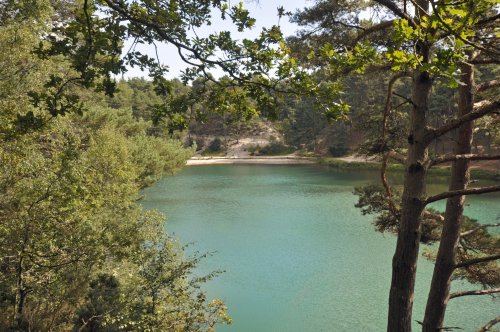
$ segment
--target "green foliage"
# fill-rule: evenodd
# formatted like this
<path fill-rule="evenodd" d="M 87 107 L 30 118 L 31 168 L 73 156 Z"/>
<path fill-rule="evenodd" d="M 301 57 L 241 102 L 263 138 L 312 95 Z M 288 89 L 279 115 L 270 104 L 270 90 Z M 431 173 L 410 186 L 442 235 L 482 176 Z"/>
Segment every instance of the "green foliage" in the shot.
<path fill-rule="evenodd" d="M 261 155 L 265 156 L 282 155 L 287 155 L 292 153 L 296 150 L 294 148 L 283 144 L 277 141 L 271 141 L 269 144 L 258 149 L 258 154 Z"/>
<path fill-rule="evenodd" d="M 488 231 L 488 228 L 484 227 L 476 220 L 463 215 L 462 220 L 462 234 L 458 248 L 457 257 L 457 264 L 482 257 L 498 255 L 500 252 L 500 237 L 497 233 Z M 496 260 L 490 261 L 461 268 L 454 270 L 453 279 L 464 279 L 471 283 L 475 283 L 479 284 L 484 288 L 494 288 L 500 286 L 500 265 Z M 431 250 L 426 250 L 423 254 L 427 259 L 435 261 L 435 252 Z"/>
<path fill-rule="evenodd" d="M 375 229 L 380 232 L 388 232 L 397 234 L 399 228 L 400 216 L 401 193 L 396 191 L 392 193 L 392 197 L 388 197 L 382 187 L 378 185 L 370 185 L 354 189 L 354 194 L 359 197 L 356 207 L 361 209 L 362 215 L 375 215 L 373 222 Z M 499 250 L 500 236 L 491 233 L 476 220 L 463 216 L 462 225 L 462 233 L 468 235 L 463 235 L 460 240 L 457 257 L 457 264 L 476 258 L 498 254 Z M 497 287 L 500 283 L 500 274 L 497 262 L 493 261 L 455 270 L 454 277 L 458 279 L 465 279 L 470 282 L 480 284 L 484 287 Z M 443 223 L 440 212 L 428 207 L 423 214 L 421 228 L 421 236 L 420 241 L 425 244 L 432 244 L 440 240 Z M 424 252 L 424 256 L 431 260 L 435 258 L 435 248 L 429 247 Z M 391 201 L 395 206 L 391 206 Z"/>
<path fill-rule="evenodd" d="M 196 149 L 199 150 L 203 149 L 205 146 L 205 140 L 203 138 L 197 137 L 195 141 L 196 145 Z"/>
<path fill-rule="evenodd" d="M 84 303 L 77 311 L 75 322 L 75 326 L 81 331 L 89 332 L 90 331 L 116 331 L 120 329 L 116 324 L 105 324 L 105 316 L 115 316 L 120 310 L 120 284 L 117 278 L 113 275 L 100 273 L 89 282 L 89 290 Z"/>
<path fill-rule="evenodd" d="M 60 2 L 46 3 L 47 10 L 57 11 L 38 34 L 38 44 L 34 52 L 39 58 L 49 61 L 60 61 L 65 70 L 50 70 L 41 81 L 45 90 L 30 89 L 31 103 L 48 116 L 84 111 L 81 94 L 74 92 L 80 88 L 89 89 L 111 96 L 121 90 L 117 99 L 111 102 L 113 107 L 132 106 L 134 114 L 159 123 L 166 119 L 165 124 L 170 135 L 175 131 L 186 129 L 194 115 L 193 106 L 203 99 L 207 108 L 221 112 L 233 111 L 234 118 L 245 119 L 253 117 L 258 111 L 272 118 L 283 94 L 294 93 L 299 96 L 314 97 L 317 106 L 329 119 L 334 120 L 344 117 L 348 109 L 347 105 L 339 99 L 340 84 L 333 82 L 320 82 L 307 70 L 301 67 L 293 56 L 278 26 L 263 29 L 256 39 L 233 40 L 229 31 L 214 32 L 204 37 L 189 38 L 187 31 L 200 29 L 212 23 L 212 16 L 217 15 L 233 24 L 241 31 L 253 28 L 255 21 L 241 3 L 234 5 L 227 1 L 193 1 L 173 2 L 160 6 L 147 1 L 137 1 L 133 3 L 118 3 L 112 0 L 97 1 L 90 0 L 82 2 Z M 163 78 L 168 68 L 160 63 L 158 58 L 153 58 L 136 50 L 136 44 L 153 44 L 157 43 L 172 44 L 177 48 L 183 60 L 191 66 L 183 74 L 183 83 L 193 81 L 204 87 L 196 93 L 175 93 L 175 85 Z M 126 65 L 148 70 L 154 86 L 135 94 L 148 101 L 140 105 L 123 100 L 123 96 L 131 93 L 123 83 L 115 81 L 114 76 L 127 70 Z M 362 70 L 365 58 L 373 56 L 374 52 L 360 45 L 349 58 L 351 65 Z M 211 69 L 222 69 L 228 76 L 216 81 L 209 73 Z M 133 40 L 133 44 L 123 57 L 123 44 L 126 38 Z M 23 6 L 10 4 L 9 9 L 12 13 L 26 10 Z M 286 14 L 281 8 L 280 17 Z"/>
<path fill-rule="evenodd" d="M 164 217 L 157 213 L 144 211 L 137 203 L 139 189 L 148 186 L 163 174 L 175 172 L 193 152 L 182 148 L 181 143 L 147 135 L 149 123 L 133 118 L 130 111 L 96 108 L 89 111 L 82 117 L 76 115 L 57 118 L 37 131 L 0 141 L 0 222 L 0 228 L 2 271 L 0 275 L 1 309 L 5 314 L 0 319 L 1 329 L 70 330 L 75 323 L 76 329 L 114 331 L 127 327 L 134 330 L 169 330 L 171 325 L 181 331 L 186 325 L 196 330 L 207 330 L 219 322 L 228 321 L 222 301 L 207 303 L 197 284 L 211 278 L 193 278 L 189 275 L 201 257 L 183 258 L 183 248 L 164 235 Z M 143 272 L 152 268 L 161 270 L 165 277 L 152 278 Z M 142 314 L 141 308 L 148 308 L 155 297 L 157 310 Z M 162 296 L 152 295 L 145 287 L 150 281 Z M 165 313 L 175 310 L 176 314 L 165 320 Z M 155 258 L 158 254 L 163 258 L 159 261 Z"/>
<path fill-rule="evenodd" d="M 339 157 L 346 156 L 350 151 L 349 147 L 347 147 L 343 145 L 334 145 L 329 148 L 329 153 L 334 157 Z"/>
<path fill-rule="evenodd" d="M 112 106 L 118 109 L 107 108 L 103 96 L 84 89 L 91 85 L 98 90 L 106 89 L 99 77 L 105 77 L 105 73 L 97 71 L 90 76 L 74 78 L 76 62 L 67 58 L 62 45 L 69 42 L 85 44 L 79 36 L 73 41 L 61 39 L 51 45 L 44 41 L 36 55 L 32 50 L 39 44 L 40 36 L 47 35 L 49 21 L 38 20 L 50 16 L 51 6 L 29 6 L 24 2 L 9 2 L 1 17 L 0 44 L 5 51 L 0 56 L 0 115 L 2 119 L 0 131 L 0 238 L 2 245 L 0 251 L 1 270 L 0 275 L 0 330 L 70 330 L 74 327 L 83 330 L 121 330 L 125 326 L 145 326 L 140 330 L 168 330 L 165 324 L 209 329 L 217 322 L 228 321 L 223 303 L 217 300 L 208 304 L 196 284 L 208 279 L 191 278 L 190 273 L 200 258 L 184 258 L 181 247 L 164 234 L 164 217 L 156 213 L 143 211 L 137 203 L 140 189 L 152 184 L 163 174 L 172 174 L 181 167 L 194 151 L 182 148 L 181 142 L 149 135 L 153 124 L 148 121 L 147 108 L 140 108 L 138 99 L 150 92 L 149 85 L 140 81 L 120 86 L 135 95 L 133 84 L 148 86 L 134 97 L 124 96 Z M 156 262 L 170 278 L 160 279 L 157 284 L 163 295 L 157 302 L 158 311 L 147 316 L 135 315 L 137 307 L 147 307 L 153 297 L 140 289 L 144 283 L 140 262 L 136 259 L 149 251 L 152 243 L 160 243 L 167 248 L 170 261 Z M 86 108 L 84 115 L 68 114 L 63 117 L 52 117 L 67 107 L 73 95 L 79 96 L 73 100 Z M 72 6 L 58 12 L 57 20 L 73 19 Z M 97 35 L 93 42 L 96 50 L 105 39 Z M 90 56 L 96 61 L 103 55 L 102 50 Z M 173 310 L 178 313 L 165 319 L 165 313 Z M 79 33 L 75 25 L 69 24 L 66 28 L 75 28 L 73 37 Z M 84 53 L 78 46 L 75 53 Z M 21 20 L 17 14 L 28 15 Z"/>
<path fill-rule="evenodd" d="M 214 153 L 221 152 L 223 147 L 222 145 L 222 141 L 218 136 L 211 141 L 207 147 L 208 152 Z"/>

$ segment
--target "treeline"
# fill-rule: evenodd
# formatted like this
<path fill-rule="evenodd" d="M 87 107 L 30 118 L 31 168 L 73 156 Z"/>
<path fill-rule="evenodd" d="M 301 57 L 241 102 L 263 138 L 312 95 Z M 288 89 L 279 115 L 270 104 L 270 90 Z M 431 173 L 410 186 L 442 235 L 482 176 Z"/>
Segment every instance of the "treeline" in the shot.
<path fill-rule="evenodd" d="M 103 96 L 101 102 L 109 107 L 131 109 L 134 116 L 141 119 L 155 121 L 155 125 L 152 131 L 164 133 L 183 140 L 188 147 L 198 139 L 198 149 L 210 144 L 202 139 L 206 136 L 236 140 L 241 137 L 258 134 L 259 123 L 270 121 L 283 136 L 285 144 L 296 149 L 323 155 L 341 156 L 357 153 L 371 155 L 378 154 L 376 139 L 380 137 L 384 103 L 387 93 L 386 89 L 390 76 L 388 72 L 368 73 L 362 75 L 354 74 L 343 79 L 344 91 L 343 97 L 351 110 L 341 120 L 332 122 L 314 107 L 314 100 L 306 98 L 297 99 L 289 96 L 282 99 L 275 113 L 270 117 L 260 112 L 256 112 L 247 117 L 240 117 L 235 108 L 229 108 L 219 113 L 207 108 L 205 94 L 196 92 L 197 81 L 193 84 L 195 88 L 176 79 L 169 81 L 171 88 L 168 98 L 156 95 L 154 83 L 144 78 L 132 78 L 119 81 L 117 85 L 118 89 L 113 98 Z M 455 89 L 451 88 L 444 82 L 438 82 L 432 93 L 432 104 L 430 105 L 429 122 L 436 126 L 443 124 L 449 117 L 456 113 L 458 106 L 458 96 Z M 491 118 L 477 123 L 473 144 L 474 153 L 493 152 L 497 150 L 500 142 L 500 132 L 497 126 L 491 125 Z M 405 99 L 400 99 L 401 106 L 392 113 L 387 126 L 387 131 L 392 142 L 404 142 L 408 112 L 405 106 Z M 434 141 L 430 148 L 430 153 L 434 155 L 452 153 L 453 131 Z M 494 65 L 478 68 L 476 75 L 487 80 L 495 78 L 499 68 Z M 410 93 L 403 82 L 397 82 L 394 87 L 402 95 Z M 161 108 L 168 108 L 170 112 L 160 112 Z"/>

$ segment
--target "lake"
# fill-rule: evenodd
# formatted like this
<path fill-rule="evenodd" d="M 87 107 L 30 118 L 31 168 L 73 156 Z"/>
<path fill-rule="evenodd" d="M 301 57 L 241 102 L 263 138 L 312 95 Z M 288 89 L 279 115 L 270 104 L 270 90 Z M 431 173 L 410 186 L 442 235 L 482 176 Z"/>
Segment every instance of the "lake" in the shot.
<path fill-rule="evenodd" d="M 143 206 L 160 210 L 167 215 L 167 230 L 172 233 L 183 243 L 193 242 L 189 251 L 216 252 L 203 261 L 197 271 L 200 275 L 219 269 L 226 272 L 203 286 L 209 298 L 220 297 L 228 306 L 234 324 L 219 327 L 217 331 L 256 332 L 352 331 L 385 331 L 388 292 L 391 275 L 391 261 L 395 245 L 395 236 L 375 232 L 371 224 L 372 216 L 363 216 L 354 206 L 357 199 L 352 193 L 354 187 L 378 181 L 378 173 L 373 171 L 352 171 L 335 170 L 315 165 L 215 165 L 188 167 L 174 177 L 165 177 L 154 186 L 144 191 Z M 466 331 L 472 331 L 498 315 L 499 301 L 487 296 L 458 298 L 450 301 L 446 322 L 446 326 L 460 326 Z M 485 223 L 493 223 L 500 214 L 500 194 L 491 194 L 469 198 L 466 214 Z M 433 265 L 421 257 L 419 262 L 414 309 L 414 320 L 422 320 Z M 429 191 L 445 190 L 445 178 L 432 178 Z M 463 282 L 454 285 L 454 290 L 475 288 Z M 432 206 L 443 210 L 444 201 Z"/>

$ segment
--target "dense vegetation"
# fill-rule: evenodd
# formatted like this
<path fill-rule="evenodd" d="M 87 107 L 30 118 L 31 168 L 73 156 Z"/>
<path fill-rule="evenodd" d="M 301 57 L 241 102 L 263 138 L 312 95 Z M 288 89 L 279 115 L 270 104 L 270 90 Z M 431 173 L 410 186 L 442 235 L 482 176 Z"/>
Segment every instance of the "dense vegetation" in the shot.
<path fill-rule="evenodd" d="M 252 129 L 256 120 L 278 120 L 288 146 L 341 156 L 358 148 L 365 154 L 376 155 L 382 160 L 381 186 L 357 189 L 363 214 L 376 214 L 376 230 L 393 232 L 398 236 L 389 301 L 388 331 L 411 331 L 413 294 L 420 243 L 439 242 L 437 253 L 426 255 L 437 262 L 423 324 L 425 331 L 442 331 L 446 305 L 451 298 L 500 292 L 498 237 L 487 231 L 498 224 L 481 225 L 463 215 L 465 195 L 499 191 L 499 186 L 470 188 L 470 161 L 500 159 L 498 155 L 498 61 L 498 4 L 493 0 L 459 1 L 405 1 L 379 0 L 360 2 L 319 0 L 292 17 L 304 30 L 285 41 L 278 26 L 267 28 L 255 39 L 232 40 L 229 32 L 217 32 L 205 37 L 190 38 L 189 31 L 200 29 L 216 14 L 230 21 L 241 31 L 251 28 L 256 22 L 242 6 L 223 1 L 10 0 L 0 3 L 0 160 L 0 238 L 3 243 L 0 254 L 0 328 L 4 330 L 211 330 L 217 322 L 228 321 L 222 301 L 208 302 L 196 286 L 216 273 L 197 279 L 189 275 L 201 257 L 184 257 L 182 247 L 166 235 L 162 215 L 141 209 L 139 191 L 182 166 L 194 150 L 183 146 L 205 145 L 208 153 L 220 153 L 228 135 Z M 157 60 L 135 50 L 134 45 L 144 43 L 155 46 L 158 41 L 176 46 L 179 56 L 190 65 L 180 80 L 165 80 L 166 67 Z M 450 191 L 431 196 L 426 191 L 427 175 L 432 166 L 451 163 Z M 404 164 L 405 180 L 401 193 L 391 187 L 386 174 L 391 159 Z M 483 287 L 463 294 L 449 294 L 453 278 L 464 278 Z M 151 79 L 115 80 L 128 65 L 147 69 Z M 275 142 L 257 150 L 262 154 L 288 153 L 287 146 Z M 428 203 L 448 199 L 444 214 L 427 208 Z M 217 80 L 208 72 L 216 67 L 228 75 Z M 196 137 L 207 132 L 219 137 L 206 142 Z M 122 48 L 126 38 L 133 40 L 133 46 L 126 53 Z M 176 141 L 186 129 L 191 129 L 185 142 Z M 291 15 L 279 7 L 278 17 Z M 482 329 L 499 321 L 496 317 Z"/>
<path fill-rule="evenodd" d="M 217 273 L 195 278 L 190 274 L 203 256 L 186 257 L 183 246 L 165 232 L 165 215 L 141 208 L 139 191 L 157 181 L 162 175 L 175 173 L 194 152 L 171 138 L 139 112 L 146 110 L 132 107 L 133 98 L 111 99 L 100 92 L 76 85 L 67 86 L 68 94 L 79 98 L 77 108 L 82 112 L 69 112 L 63 116 L 54 116 L 34 97 L 50 91 L 49 83 L 57 76 L 68 80 L 73 74 L 70 59 L 60 55 L 53 57 L 40 57 L 34 53 L 42 35 L 47 33 L 52 15 L 64 15 L 65 7 L 51 7 L 47 1 L 8 3 L 16 8 L 9 13 L 3 6 L 0 30 L 0 45 L 3 51 L 0 57 L 0 242 L 0 331 L 63 331 L 204 331 L 212 329 L 217 322 L 229 321 L 222 301 L 206 299 L 198 285 Z M 138 97 L 136 103 L 145 98 L 152 99 L 156 94 Z M 136 95 L 142 92 L 139 85 L 132 88 Z M 123 87 L 122 96 L 128 91 Z"/>

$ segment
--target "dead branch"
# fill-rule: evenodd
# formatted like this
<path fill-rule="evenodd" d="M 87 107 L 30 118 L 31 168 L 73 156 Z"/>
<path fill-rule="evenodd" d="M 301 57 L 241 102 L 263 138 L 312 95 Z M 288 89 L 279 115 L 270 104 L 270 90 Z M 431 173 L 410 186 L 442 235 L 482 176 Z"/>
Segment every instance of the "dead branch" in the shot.
<path fill-rule="evenodd" d="M 359 33 L 355 39 L 352 44 L 352 48 L 353 47 L 363 39 L 367 37 L 369 35 L 373 33 L 387 29 L 393 26 L 393 24 L 395 20 L 388 20 L 390 21 L 385 21 L 363 30 L 363 31 Z"/>
<path fill-rule="evenodd" d="M 393 150 L 392 150 L 388 152 L 387 151 L 387 156 L 392 159 L 399 162 L 399 163 L 404 165 L 406 164 L 406 160 L 405 156 L 400 153 L 397 152 Z"/>

